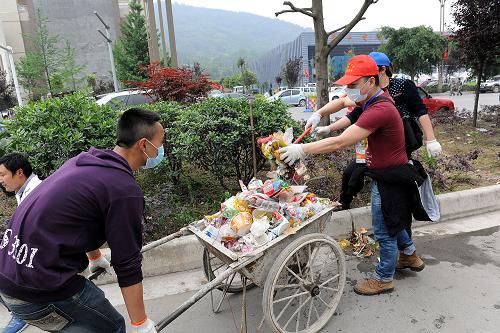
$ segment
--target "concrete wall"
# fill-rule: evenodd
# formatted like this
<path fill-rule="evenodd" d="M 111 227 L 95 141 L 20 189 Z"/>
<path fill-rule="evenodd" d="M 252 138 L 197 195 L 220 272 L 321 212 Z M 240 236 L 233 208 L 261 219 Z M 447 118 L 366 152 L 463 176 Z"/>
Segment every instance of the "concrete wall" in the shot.
<path fill-rule="evenodd" d="M 104 27 L 94 14 L 96 10 L 101 16 L 111 27 L 111 40 L 116 41 L 119 35 L 119 28 L 120 16 L 118 4 L 117 0 L 23 0 L 32 3 L 34 14 L 38 9 L 44 17 L 48 18 L 48 30 L 51 35 L 58 35 L 63 39 L 68 40 L 76 51 L 76 60 L 78 64 L 85 65 L 84 74 L 95 73 L 101 78 L 112 81 L 109 56 L 107 46 L 104 39 L 97 31 L 98 28 L 104 31 Z M 33 15 L 32 13 L 28 19 L 33 20 Z"/>
<path fill-rule="evenodd" d="M 7 45 L 12 47 L 14 52 L 14 59 L 17 60 L 24 55 L 25 49 L 23 40 L 21 24 L 17 6 L 16 0 L 0 0 L 0 43 L 3 45 Z M 2 62 L 5 60 L 2 54 Z"/>

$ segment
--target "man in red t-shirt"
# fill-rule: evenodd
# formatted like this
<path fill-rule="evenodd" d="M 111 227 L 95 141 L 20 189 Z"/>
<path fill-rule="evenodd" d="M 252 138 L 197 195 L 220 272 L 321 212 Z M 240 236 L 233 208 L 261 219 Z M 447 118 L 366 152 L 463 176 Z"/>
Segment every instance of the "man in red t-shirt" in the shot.
<path fill-rule="evenodd" d="M 378 68 L 374 60 L 369 55 L 359 55 L 350 59 L 347 66 L 345 75 L 335 84 L 347 85 L 346 91 L 349 98 L 365 110 L 356 123 L 348 127 L 341 135 L 306 144 L 296 144 L 285 147 L 279 151 L 282 159 L 288 164 L 292 164 L 310 154 L 330 153 L 339 149 L 352 146 L 361 141 L 365 142 L 364 152 L 366 156 L 366 165 L 369 170 L 380 170 L 407 165 L 408 160 L 405 148 L 405 141 L 404 130 L 401 118 L 388 92 L 384 92 L 379 85 Z M 371 189 L 372 197 L 372 221 L 375 238 L 380 243 L 380 260 L 371 278 L 356 285 L 353 289 L 358 293 L 364 295 L 373 295 L 392 291 L 394 287 L 393 281 L 398 255 L 398 244 L 410 250 L 415 254 L 415 248 L 405 229 L 401 230 L 394 235 L 390 234 L 382 212 L 381 198 L 376 181 L 372 181 Z"/>

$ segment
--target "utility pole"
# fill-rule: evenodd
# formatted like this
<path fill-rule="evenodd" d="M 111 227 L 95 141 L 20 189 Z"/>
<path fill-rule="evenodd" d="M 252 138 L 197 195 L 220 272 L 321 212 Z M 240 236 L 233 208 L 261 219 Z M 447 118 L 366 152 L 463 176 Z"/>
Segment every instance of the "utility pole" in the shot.
<path fill-rule="evenodd" d="M 148 45 L 150 60 L 150 64 L 152 64 L 159 61 L 159 52 L 157 36 L 156 27 L 156 23 L 154 11 L 154 7 L 153 0 L 144 0 L 146 17 L 148 25 Z"/>
<path fill-rule="evenodd" d="M 160 27 L 161 38 L 162 48 L 163 58 L 166 66 L 167 60 L 167 54 L 166 43 L 163 18 L 162 4 L 162 0 L 157 0 L 158 4 L 159 19 Z"/>
<path fill-rule="evenodd" d="M 9 65 L 15 89 L 17 101 L 19 106 L 23 106 L 23 102 L 21 96 L 20 89 L 17 77 L 14 60 L 13 57 L 13 51 L 12 47 L 8 46 L 4 46 L 0 45 L 0 48 L 6 51 L 8 59 L 9 59 Z"/>
<path fill-rule="evenodd" d="M 94 13 L 104 26 L 105 28 L 106 34 L 105 34 L 99 29 L 96 30 L 103 36 L 107 43 L 110 60 L 111 66 L 112 75 L 113 77 L 114 91 L 117 92 L 119 91 L 119 87 L 117 79 L 114 61 L 114 59 L 112 47 L 112 41 L 110 35 L 110 26 L 104 22 L 104 21 L 97 11 L 94 11 Z"/>
<path fill-rule="evenodd" d="M 173 68 L 177 68 L 178 66 L 176 47 L 174 28 L 173 17 L 172 8 L 172 4 L 171 0 L 165 0 L 167 19 L 169 38 L 170 51 L 171 55 L 172 65 Z"/>
<path fill-rule="evenodd" d="M 440 31 L 440 35 L 443 36 L 445 27 L 445 1 L 447 0 L 439 0 L 440 4 L 440 25 L 439 27 Z M 444 63 L 442 59 L 441 60 L 438 66 L 438 91 L 442 93 L 443 81 Z"/>

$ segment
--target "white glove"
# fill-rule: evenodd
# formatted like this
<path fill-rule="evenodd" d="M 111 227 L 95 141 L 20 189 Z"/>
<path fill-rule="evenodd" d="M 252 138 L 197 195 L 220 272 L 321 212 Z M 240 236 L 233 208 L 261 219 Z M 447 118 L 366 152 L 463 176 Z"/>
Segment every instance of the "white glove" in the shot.
<path fill-rule="evenodd" d="M 436 139 L 429 141 L 426 142 L 426 148 L 427 152 L 430 156 L 435 157 L 439 156 L 442 152 L 442 148 L 440 144 Z"/>
<path fill-rule="evenodd" d="M 136 325 L 132 324 L 132 333 L 157 333 L 157 331 L 155 328 L 155 323 L 151 320 L 148 317 L 145 322 L 140 325 Z"/>
<path fill-rule="evenodd" d="M 280 159 L 291 166 L 297 161 L 297 160 L 305 158 L 305 154 L 303 149 L 302 144 L 293 144 L 282 148 L 277 151 L 280 155 Z"/>
<path fill-rule="evenodd" d="M 89 269 L 92 274 L 100 268 L 104 268 L 106 271 L 106 273 L 111 274 L 111 266 L 109 261 L 102 255 L 98 258 L 93 260 L 89 259 Z"/>
<path fill-rule="evenodd" d="M 307 121 L 305 127 L 305 129 L 311 127 L 312 130 L 316 130 L 315 129 L 318 125 L 321 119 L 321 115 L 317 112 L 314 112 L 311 116 Z"/>
<path fill-rule="evenodd" d="M 318 136 L 323 137 L 327 137 L 330 133 L 331 131 L 330 126 L 318 126 L 320 127 L 316 127 L 315 132 Z"/>

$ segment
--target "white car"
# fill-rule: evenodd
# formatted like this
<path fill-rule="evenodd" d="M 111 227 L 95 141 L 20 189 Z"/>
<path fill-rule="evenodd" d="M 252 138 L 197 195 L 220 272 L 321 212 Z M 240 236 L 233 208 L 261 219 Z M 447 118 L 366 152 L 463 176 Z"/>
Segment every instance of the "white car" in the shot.
<path fill-rule="evenodd" d="M 287 89 L 283 91 L 280 91 L 275 94 L 267 99 L 267 101 L 271 102 L 275 101 L 279 99 L 283 101 L 285 104 L 289 105 L 293 105 L 300 106 L 302 107 L 306 105 L 306 97 L 302 91 L 300 89 L 296 88 L 291 88 L 293 89 Z"/>
<path fill-rule="evenodd" d="M 116 109 L 123 108 L 131 106 L 152 103 L 154 100 L 145 91 L 141 90 L 127 90 L 123 91 L 114 93 L 110 93 L 102 96 L 95 102 L 99 105 L 109 105 L 111 108 Z"/>
<path fill-rule="evenodd" d="M 329 99 L 330 101 L 335 100 L 346 95 L 345 88 L 347 87 L 343 86 L 334 86 L 329 88 Z"/>
<path fill-rule="evenodd" d="M 308 97 L 311 96 L 316 96 L 316 87 L 298 87 L 295 89 L 300 89 L 303 93 L 304 95 Z"/>

